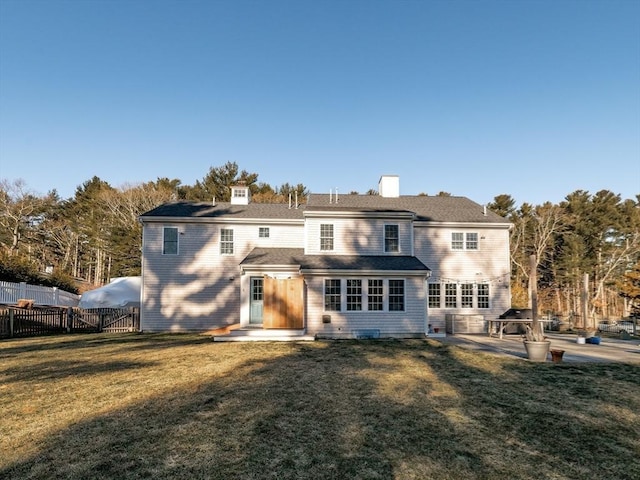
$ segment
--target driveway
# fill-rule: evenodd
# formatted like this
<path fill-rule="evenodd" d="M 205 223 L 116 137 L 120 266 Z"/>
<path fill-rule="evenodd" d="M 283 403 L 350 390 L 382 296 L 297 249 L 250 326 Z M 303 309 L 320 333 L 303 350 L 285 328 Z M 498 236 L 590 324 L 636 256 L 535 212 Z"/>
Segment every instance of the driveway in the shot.
<path fill-rule="evenodd" d="M 640 339 L 628 340 L 623 340 L 615 338 L 601 337 L 601 344 L 577 344 L 577 334 L 562 334 L 550 332 L 546 335 L 551 341 L 551 349 L 564 350 L 563 362 L 607 362 L 640 363 Z M 444 343 L 457 345 L 464 348 L 490 353 L 505 355 L 527 359 L 521 335 L 506 335 L 501 339 L 494 337 L 490 337 L 486 334 L 456 334 L 437 339 Z"/>

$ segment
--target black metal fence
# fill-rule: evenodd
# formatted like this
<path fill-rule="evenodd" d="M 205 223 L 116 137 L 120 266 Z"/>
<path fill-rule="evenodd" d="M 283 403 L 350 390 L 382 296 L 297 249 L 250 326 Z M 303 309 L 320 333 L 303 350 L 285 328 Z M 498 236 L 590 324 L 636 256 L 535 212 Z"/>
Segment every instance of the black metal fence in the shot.
<path fill-rule="evenodd" d="M 138 308 L 111 309 L 113 308 L 90 309 L 86 310 L 73 307 L 38 307 L 25 309 L 7 306 L 0 308 L 0 338 L 26 337 L 53 334 L 72 333 L 117 332 L 132 332 L 140 330 L 140 317 Z"/>

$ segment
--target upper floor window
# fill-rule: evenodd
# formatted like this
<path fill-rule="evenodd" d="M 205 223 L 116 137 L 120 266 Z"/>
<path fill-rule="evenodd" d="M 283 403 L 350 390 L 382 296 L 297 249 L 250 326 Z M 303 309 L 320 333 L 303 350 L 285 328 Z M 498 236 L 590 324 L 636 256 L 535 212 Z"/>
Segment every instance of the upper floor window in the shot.
<path fill-rule="evenodd" d="M 234 234 L 233 229 L 227 229 L 223 228 L 221 229 L 220 246 L 220 253 L 224 255 L 230 255 L 234 253 Z"/>
<path fill-rule="evenodd" d="M 452 232 L 451 241 L 451 250 L 478 250 L 478 233 L 472 232 Z"/>
<path fill-rule="evenodd" d="M 269 227 L 260 227 L 259 230 L 259 238 L 269 238 L 270 236 L 270 232 Z"/>
<path fill-rule="evenodd" d="M 334 246 L 334 230 L 332 224 L 320 224 L 320 250 L 328 251 L 333 250 Z"/>
<path fill-rule="evenodd" d="M 384 240 L 384 244 L 385 252 L 399 252 L 399 230 L 398 225 L 393 224 L 391 225 L 384 225 L 384 232 L 385 235 Z"/>
<path fill-rule="evenodd" d="M 163 254 L 168 255 L 178 255 L 178 228 L 174 227 L 163 227 Z"/>

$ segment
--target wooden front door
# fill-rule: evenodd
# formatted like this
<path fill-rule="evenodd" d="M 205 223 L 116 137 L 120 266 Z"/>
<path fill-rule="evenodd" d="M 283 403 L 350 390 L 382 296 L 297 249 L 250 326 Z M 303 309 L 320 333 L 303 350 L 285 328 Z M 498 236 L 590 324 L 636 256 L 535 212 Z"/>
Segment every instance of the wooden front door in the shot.
<path fill-rule="evenodd" d="M 304 324 L 303 277 L 287 279 L 280 279 L 264 277 L 263 312 L 263 328 L 303 329 Z"/>

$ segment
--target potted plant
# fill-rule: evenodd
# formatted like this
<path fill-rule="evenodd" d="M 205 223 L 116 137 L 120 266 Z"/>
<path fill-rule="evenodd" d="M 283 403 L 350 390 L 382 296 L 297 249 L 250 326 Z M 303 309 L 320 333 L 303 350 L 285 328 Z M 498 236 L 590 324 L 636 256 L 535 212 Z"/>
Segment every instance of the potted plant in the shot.
<path fill-rule="evenodd" d="M 551 343 L 544 335 L 542 329 L 542 325 L 535 317 L 531 326 L 527 325 L 524 337 L 524 344 L 529 360 L 536 362 L 545 362 L 547 358 L 550 349 Z"/>
<path fill-rule="evenodd" d="M 545 362 L 549 353 L 551 343 L 544 335 L 542 324 L 538 319 L 537 304 L 537 297 L 536 260 L 535 255 L 530 255 L 530 262 L 531 270 L 529 279 L 531 287 L 531 298 L 532 320 L 531 326 L 526 325 L 524 340 L 524 344 L 529 360 L 536 362 Z"/>

